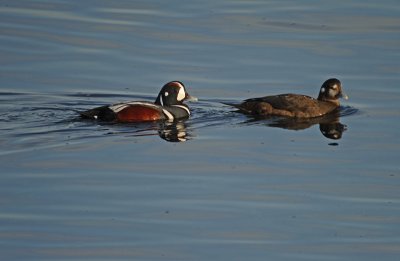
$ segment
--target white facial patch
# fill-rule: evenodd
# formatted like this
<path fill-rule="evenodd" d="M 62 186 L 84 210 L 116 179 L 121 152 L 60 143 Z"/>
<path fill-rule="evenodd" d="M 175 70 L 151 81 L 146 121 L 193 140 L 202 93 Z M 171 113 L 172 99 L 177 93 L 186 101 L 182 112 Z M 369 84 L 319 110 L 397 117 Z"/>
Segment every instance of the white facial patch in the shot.
<path fill-rule="evenodd" d="M 320 91 L 321 93 L 325 93 L 325 88 L 323 86 Z"/>
<path fill-rule="evenodd" d="M 164 95 L 166 97 L 170 94 L 167 92 L 165 92 Z"/>
<path fill-rule="evenodd" d="M 186 95 L 185 91 L 183 87 L 180 87 L 179 90 L 177 97 L 177 100 L 180 101 L 184 100 L 186 96 Z"/>
<path fill-rule="evenodd" d="M 336 89 L 329 89 L 329 96 L 332 97 L 336 96 L 337 92 Z"/>

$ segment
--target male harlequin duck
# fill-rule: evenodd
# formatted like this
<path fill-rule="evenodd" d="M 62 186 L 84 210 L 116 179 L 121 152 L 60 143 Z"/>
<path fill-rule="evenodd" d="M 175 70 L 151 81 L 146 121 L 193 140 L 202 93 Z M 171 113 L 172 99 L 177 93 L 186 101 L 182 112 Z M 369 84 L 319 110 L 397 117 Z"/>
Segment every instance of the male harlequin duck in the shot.
<path fill-rule="evenodd" d="M 263 116 L 280 116 L 298 118 L 309 118 L 322 116 L 335 110 L 340 106 L 339 99 L 340 98 L 348 99 L 348 97 L 343 93 L 341 83 L 338 79 L 333 78 L 325 81 L 322 85 L 317 99 L 305 95 L 293 94 L 285 94 L 248 99 L 240 104 L 227 104 L 236 107 L 239 111 L 247 114 Z"/>
<path fill-rule="evenodd" d="M 135 101 L 120 103 L 108 106 L 102 106 L 86 111 L 80 113 L 81 117 L 89 119 L 94 119 L 104 121 L 127 122 L 155 121 L 160 120 L 170 120 L 186 118 L 190 116 L 190 111 L 187 105 L 182 102 L 188 100 L 196 101 L 197 98 L 190 96 L 186 91 L 184 84 L 178 81 L 173 81 L 164 85 L 154 103 L 145 101 Z"/>

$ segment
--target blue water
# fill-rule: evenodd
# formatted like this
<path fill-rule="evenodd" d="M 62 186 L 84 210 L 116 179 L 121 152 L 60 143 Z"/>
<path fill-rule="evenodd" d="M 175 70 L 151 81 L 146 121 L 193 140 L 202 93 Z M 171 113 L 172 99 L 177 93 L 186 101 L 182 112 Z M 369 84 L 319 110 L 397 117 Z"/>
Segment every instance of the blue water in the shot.
<path fill-rule="evenodd" d="M 0 260 L 397 260 L 400 253 L 400 145 L 399 141 L 400 117 L 400 7 L 396 1 L 204 1 L 20 1 L 0 1 Z M 293 122 L 275 118 L 255 119 L 236 112 L 222 102 L 238 102 L 247 98 L 290 92 L 316 96 L 323 81 L 331 77 L 338 77 L 350 99 L 342 102 L 340 116 L 328 126 L 320 122 Z M 112 124 L 81 120 L 77 112 L 98 106 L 129 100 L 154 100 L 162 85 L 172 79 L 184 82 L 189 93 L 199 98 L 199 102 L 188 104 L 193 112 L 190 119 L 176 123 Z M 341 131 L 336 140 L 323 134 L 327 129 Z"/>

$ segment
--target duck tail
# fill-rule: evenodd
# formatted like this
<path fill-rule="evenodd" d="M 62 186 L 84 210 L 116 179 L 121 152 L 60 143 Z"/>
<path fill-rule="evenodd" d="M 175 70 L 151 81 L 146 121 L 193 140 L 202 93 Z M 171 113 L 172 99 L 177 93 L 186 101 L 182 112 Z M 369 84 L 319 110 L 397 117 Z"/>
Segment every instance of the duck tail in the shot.
<path fill-rule="evenodd" d="M 252 113 L 242 105 L 244 104 L 242 103 L 238 104 L 236 103 L 223 102 L 221 103 L 235 108 L 240 112 L 245 113 Z"/>
<path fill-rule="evenodd" d="M 237 108 L 239 109 L 240 108 L 240 104 L 231 103 L 227 102 L 221 102 L 222 104 Z"/>
<path fill-rule="evenodd" d="M 110 106 L 102 106 L 96 108 L 85 111 L 78 112 L 83 119 L 94 119 L 99 120 L 110 121 L 115 120 L 115 113 L 108 107 Z"/>

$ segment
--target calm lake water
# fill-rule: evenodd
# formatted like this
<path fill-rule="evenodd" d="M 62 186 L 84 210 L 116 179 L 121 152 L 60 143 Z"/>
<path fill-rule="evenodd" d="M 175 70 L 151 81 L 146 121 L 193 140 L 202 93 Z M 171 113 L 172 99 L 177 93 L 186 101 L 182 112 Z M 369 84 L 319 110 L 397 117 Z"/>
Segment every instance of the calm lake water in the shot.
<path fill-rule="evenodd" d="M 119 1 L 8 0 L 0 2 L 0 260 L 397 260 L 400 255 L 400 7 L 398 1 L 214 1 Z M 331 77 L 338 77 L 350 99 L 342 102 L 340 117 L 328 122 L 295 122 L 278 119 L 254 119 L 235 112 L 221 102 L 237 102 L 250 97 L 292 92 L 316 96 L 323 81 Z M 189 120 L 173 123 L 109 124 L 80 120 L 76 112 L 97 106 L 128 100 L 154 100 L 162 84 L 179 79 L 200 102 L 189 104 L 193 113 Z"/>

